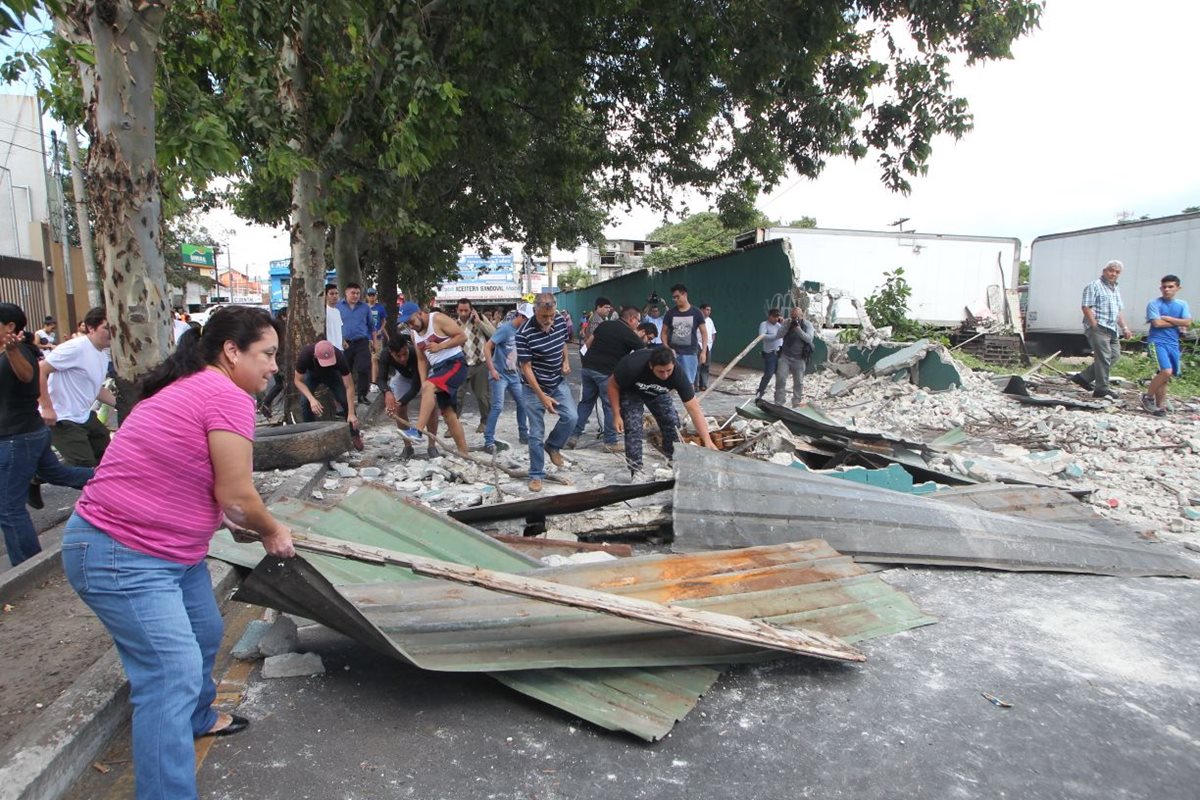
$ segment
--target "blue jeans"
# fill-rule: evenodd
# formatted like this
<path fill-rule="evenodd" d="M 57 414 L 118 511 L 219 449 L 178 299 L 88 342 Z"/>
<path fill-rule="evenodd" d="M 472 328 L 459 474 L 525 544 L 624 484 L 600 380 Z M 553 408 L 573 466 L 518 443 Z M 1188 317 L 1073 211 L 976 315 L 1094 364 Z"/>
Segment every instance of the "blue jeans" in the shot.
<path fill-rule="evenodd" d="M 137 797 L 173 800 L 197 797 L 193 738 L 209 731 L 218 717 L 211 706 L 217 691 L 211 674 L 223 633 L 223 621 L 216 603 L 206 562 L 189 566 L 153 557 L 122 545 L 76 514 L 69 519 L 61 547 L 64 571 L 73 588 L 100 619 L 113 638 L 131 687 L 133 758 Z"/>
<path fill-rule="evenodd" d="M 51 448 L 51 430 L 44 426 L 35 432 L 0 438 L 0 527 L 3 531 L 6 549 L 11 563 L 15 566 L 42 551 L 36 529 L 26 507 L 30 481 L 36 476 L 48 483 L 80 489 L 93 475 L 92 468 L 68 466 L 61 462 Z"/>
<path fill-rule="evenodd" d="M 762 352 L 763 364 L 763 372 L 756 395 L 759 397 L 763 396 L 771 380 L 775 376 L 778 365 L 778 351 L 766 352 Z"/>
<path fill-rule="evenodd" d="M 689 385 L 694 386 L 699 367 L 699 360 L 697 354 L 677 354 L 676 359 L 684 371 Z"/>
<path fill-rule="evenodd" d="M 582 436 L 593 412 L 597 399 L 601 401 L 603 412 L 603 437 L 605 444 L 616 444 L 617 436 L 613 423 L 613 413 L 607 391 L 609 374 L 582 367 L 581 381 L 582 385 L 580 402 L 577 409 L 578 420 L 571 436 L 577 437 Z"/>
<path fill-rule="evenodd" d="M 490 408 L 486 423 L 484 437 L 485 445 L 494 444 L 496 427 L 504 406 L 505 394 L 510 395 L 515 403 L 519 436 L 523 438 L 528 438 L 527 416 L 521 398 L 522 384 L 518 373 L 500 372 L 501 380 L 492 380 L 489 373 L 489 383 L 491 398 Z"/>
<path fill-rule="evenodd" d="M 557 411 L 557 421 L 547 438 L 545 434 L 545 421 L 544 416 L 547 412 L 536 392 L 528 386 L 522 385 L 522 398 L 528 420 L 529 430 L 530 479 L 542 479 L 545 475 L 545 455 L 543 449 L 543 439 L 545 448 L 553 450 L 561 450 L 576 424 L 577 410 L 567 385 L 564 380 L 549 396 L 558 402 Z"/>

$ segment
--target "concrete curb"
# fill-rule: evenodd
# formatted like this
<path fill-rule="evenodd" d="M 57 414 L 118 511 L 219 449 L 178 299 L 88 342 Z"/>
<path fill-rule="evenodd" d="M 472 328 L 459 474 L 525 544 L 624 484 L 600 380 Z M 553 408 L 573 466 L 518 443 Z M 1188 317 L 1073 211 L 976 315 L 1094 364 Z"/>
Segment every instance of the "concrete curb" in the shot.
<path fill-rule="evenodd" d="M 265 503 L 269 506 L 283 499 L 288 498 L 305 500 L 309 498 L 312 492 L 324 478 L 329 466 L 323 462 L 314 462 L 295 469 L 289 477 L 266 498 Z"/>
<path fill-rule="evenodd" d="M 61 542 L 57 542 L 35 556 L 0 574 L 0 603 L 9 602 L 23 595 L 58 569 L 60 565 Z"/>
<path fill-rule="evenodd" d="M 109 742 L 114 733 L 130 715 L 129 687 L 114 646 L 88 669 L 28 727 L 15 736 L 0 752 L 0 800 L 55 800 L 65 793 Z M 222 606 L 239 581 L 238 570 L 223 562 L 209 560 L 213 591 Z"/>

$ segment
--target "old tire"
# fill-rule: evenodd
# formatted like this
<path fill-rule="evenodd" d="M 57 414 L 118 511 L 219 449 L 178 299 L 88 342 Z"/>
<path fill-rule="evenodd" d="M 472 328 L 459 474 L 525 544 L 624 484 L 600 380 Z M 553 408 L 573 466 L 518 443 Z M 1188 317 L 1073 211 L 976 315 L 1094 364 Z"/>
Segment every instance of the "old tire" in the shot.
<path fill-rule="evenodd" d="M 352 446 L 350 428 L 345 421 L 303 423 L 272 427 L 264 426 L 257 428 L 253 451 L 253 467 L 255 471 L 295 468 L 308 463 L 328 461 L 350 450 Z"/>

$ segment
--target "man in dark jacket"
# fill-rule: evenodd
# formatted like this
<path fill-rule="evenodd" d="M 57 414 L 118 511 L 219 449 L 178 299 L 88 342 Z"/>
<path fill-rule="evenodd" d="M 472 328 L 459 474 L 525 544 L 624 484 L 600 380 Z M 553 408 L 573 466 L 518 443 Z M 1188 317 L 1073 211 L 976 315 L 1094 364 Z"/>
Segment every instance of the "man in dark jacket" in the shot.
<path fill-rule="evenodd" d="M 792 307 L 788 322 L 782 327 L 782 344 L 779 353 L 774 393 L 775 403 L 781 405 L 785 402 L 787 377 L 791 374 L 793 387 L 793 406 L 799 406 L 802 401 L 802 390 L 807 361 L 812 352 L 813 340 L 815 331 L 811 323 L 806 320 L 803 310 L 798 307 Z"/>
<path fill-rule="evenodd" d="M 607 389 L 608 378 L 619 361 L 627 354 L 643 347 L 643 341 L 637 332 L 641 314 L 636 307 L 627 307 L 622 310 L 621 319 L 602 322 L 590 333 L 586 353 L 581 357 L 582 375 L 581 382 L 582 386 L 581 397 L 578 407 L 578 418 L 574 431 L 565 446 L 569 449 L 576 448 L 579 437 L 583 435 L 598 398 L 601 402 L 603 413 L 603 448 L 605 452 L 616 453 L 623 450 L 617 442 L 617 432 L 613 424 L 614 409 L 610 405 Z"/>

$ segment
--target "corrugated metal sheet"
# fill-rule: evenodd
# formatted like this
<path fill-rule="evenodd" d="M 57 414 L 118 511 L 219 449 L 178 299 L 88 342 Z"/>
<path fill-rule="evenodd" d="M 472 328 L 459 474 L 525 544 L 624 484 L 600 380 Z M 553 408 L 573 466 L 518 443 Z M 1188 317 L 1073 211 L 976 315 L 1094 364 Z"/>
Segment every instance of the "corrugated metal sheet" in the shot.
<path fill-rule="evenodd" d="M 240 545 L 221 534 L 210 551 L 216 557 L 249 566 L 262 562 L 244 585 L 238 597 L 314 618 L 378 649 L 430 669 L 487 671 L 505 684 L 596 723 L 652 739 L 662 735 L 690 709 L 728 661 L 776 657 L 758 650 L 706 637 L 664 633 L 661 628 L 414 576 L 407 570 L 314 555 L 311 568 L 301 560 L 262 559 L 258 545 Z M 537 570 L 535 576 L 566 584 L 802 626 L 856 641 L 933 622 L 904 595 L 817 541 L 731 553 L 649 557 Z M 365 544 L 425 554 L 457 562 L 513 571 L 529 571 L 538 564 L 448 518 L 401 502 L 379 490 L 364 487 L 334 509 L 322 509 L 288 500 L 271 509 L 294 527 Z"/>
<path fill-rule="evenodd" d="M 1108 536 L 1076 526 L 1013 517 L 857 484 L 695 447 L 677 450 L 674 501 L 675 550 L 685 551 L 770 544 L 796 538 L 798 532 L 823 538 L 836 549 L 867 562 L 968 566 L 1012 570 L 1075 572 L 1131 576 L 1200 576 L 1200 567 L 1179 550 Z"/>
<path fill-rule="evenodd" d="M 644 497 L 671 489 L 674 484 L 672 480 L 622 485 L 610 485 L 586 491 L 556 494 L 537 498 L 498 504 L 485 505 L 450 511 L 449 516 L 462 522 L 474 525 L 500 520 L 528 518 L 543 522 L 546 516 L 583 512 L 619 502 Z"/>

